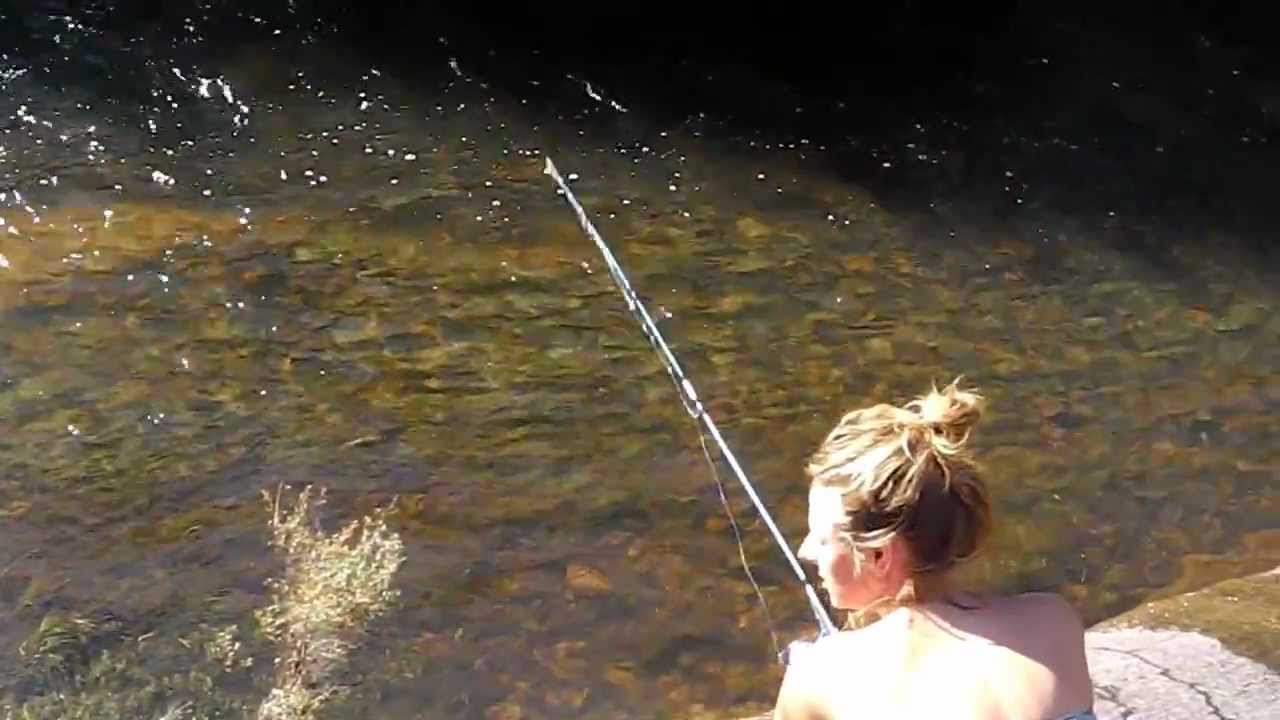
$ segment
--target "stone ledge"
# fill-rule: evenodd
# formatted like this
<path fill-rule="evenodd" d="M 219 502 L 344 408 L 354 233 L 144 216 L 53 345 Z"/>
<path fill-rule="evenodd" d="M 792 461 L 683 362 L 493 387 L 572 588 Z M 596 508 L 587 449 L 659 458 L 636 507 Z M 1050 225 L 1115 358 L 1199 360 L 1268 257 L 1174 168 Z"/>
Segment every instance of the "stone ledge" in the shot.
<path fill-rule="evenodd" d="M 1096 691 L 1096 711 L 1100 720 L 1154 718 L 1209 718 L 1220 720 L 1267 717 L 1280 707 L 1280 676 L 1263 665 L 1229 651 L 1216 639 L 1197 633 L 1174 630 L 1135 628 L 1123 628 L 1090 633 L 1087 639 L 1087 651 Z"/>
<path fill-rule="evenodd" d="M 1273 717 L 1280 705 L 1280 574 L 1280 567 L 1268 573 L 1221 582 L 1198 591 L 1151 602 L 1091 629 L 1086 635 L 1086 646 L 1096 691 L 1096 710 L 1100 720 L 1138 720 L 1142 718 L 1233 719 Z"/>

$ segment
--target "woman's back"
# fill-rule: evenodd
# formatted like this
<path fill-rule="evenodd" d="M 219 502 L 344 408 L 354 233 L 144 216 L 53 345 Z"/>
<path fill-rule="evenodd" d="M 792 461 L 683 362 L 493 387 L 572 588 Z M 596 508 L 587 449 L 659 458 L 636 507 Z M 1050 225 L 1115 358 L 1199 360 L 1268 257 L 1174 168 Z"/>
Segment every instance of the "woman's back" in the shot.
<path fill-rule="evenodd" d="M 957 718 L 1055 720 L 1090 710 L 1093 693 L 1084 652 L 1082 622 L 1059 596 L 1036 594 L 969 602 L 954 593 L 953 570 L 978 552 L 992 525 L 991 504 L 981 471 L 967 449 L 969 434 L 981 415 L 982 397 L 953 383 L 899 407 L 881 404 L 846 413 L 822 442 L 805 469 L 810 478 L 808 530 L 797 555 L 811 564 L 834 609 L 847 611 L 864 628 L 822 639 L 787 670 L 775 715 L 779 720 L 818 720 L 830 718 Z"/>
<path fill-rule="evenodd" d="M 1054 720 L 1092 707 L 1092 691 L 1084 657 L 1083 630 L 1073 610 L 1056 595 L 1035 594 L 986 600 L 979 604 L 932 603 L 894 612 L 866 628 L 823 639 L 803 658 L 798 683 L 809 686 L 806 693 L 814 702 L 810 712 L 795 714 L 832 718 L 948 718 Z M 780 706 L 778 717 L 791 718 Z"/>

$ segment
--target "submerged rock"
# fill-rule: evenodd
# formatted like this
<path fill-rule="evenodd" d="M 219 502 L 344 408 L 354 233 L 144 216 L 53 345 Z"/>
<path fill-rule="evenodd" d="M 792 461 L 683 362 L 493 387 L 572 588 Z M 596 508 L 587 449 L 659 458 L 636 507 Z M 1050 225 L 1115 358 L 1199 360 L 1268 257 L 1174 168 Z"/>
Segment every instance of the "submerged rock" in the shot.
<path fill-rule="evenodd" d="M 572 591 L 586 595 L 593 595 L 609 593 L 612 589 L 612 585 L 607 577 L 597 569 L 581 563 L 571 563 L 566 567 L 565 576 L 566 586 Z"/>
<path fill-rule="evenodd" d="M 748 216 L 742 216 L 736 222 L 736 227 L 738 231 L 742 236 L 751 240 L 758 240 L 766 237 L 770 235 L 772 231 L 768 226 L 756 219 Z"/>

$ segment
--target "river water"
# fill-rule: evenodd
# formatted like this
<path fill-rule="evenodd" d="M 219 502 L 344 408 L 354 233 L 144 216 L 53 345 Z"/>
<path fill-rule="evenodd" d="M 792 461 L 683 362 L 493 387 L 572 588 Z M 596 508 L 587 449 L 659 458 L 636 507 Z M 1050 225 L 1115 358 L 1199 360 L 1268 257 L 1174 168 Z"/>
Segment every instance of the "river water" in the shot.
<path fill-rule="evenodd" d="M 125 696 L 185 660 L 162 645 L 201 625 L 251 624 L 276 563 L 268 552 L 261 490 L 313 482 L 328 488 L 327 524 L 396 500 L 391 523 L 408 545 L 399 606 L 373 626 L 350 671 L 355 687 L 334 717 L 735 717 L 766 709 L 778 682 L 768 622 L 746 578 L 693 423 L 542 165 L 551 155 L 614 249 L 785 532 L 798 542 L 804 521 L 803 461 L 845 409 L 880 401 L 900 402 L 960 374 L 990 399 L 975 440 L 997 503 L 997 534 L 966 576 L 995 590 L 1049 589 L 1067 594 L 1091 622 L 1123 610 L 1223 554 L 1249 570 L 1249 549 L 1275 542 L 1280 466 L 1272 420 L 1280 406 L 1277 268 L 1219 216 L 1162 206 L 1127 172 L 1116 147 L 1156 165 L 1181 150 L 1178 140 L 1097 136 L 1088 124 L 1010 122 L 1002 156 L 969 146 L 963 118 L 912 117 L 872 138 L 818 139 L 696 111 L 671 121 L 632 106 L 622 90 L 529 66 L 528 90 L 492 83 L 464 51 L 409 76 L 349 54 L 323 24 L 237 15 L 233 51 L 204 38 L 209 19 L 191 19 L 177 35 L 114 36 L 85 17 L 51 17 L 34 32 L 46 44 L 0 54 L 0 610 L 0 687 L 12 706 L 62 687 L 22 644 L 50 616 L 88 622 L 74 664 L 106 651 L 138 667 L 123 680 L 82 680 Z M 742 494 L 729 487 L 751 564 L 783 641 L 809 632 L 805 602 Z M 1243 157 L 1270 157 L 1265 132 L 1247 127 L 1230 138 Z M 220 693 L 250 698 L 261 684 L 229 674 Z M 840 170 L 854 156 L 860 176 Z"/>

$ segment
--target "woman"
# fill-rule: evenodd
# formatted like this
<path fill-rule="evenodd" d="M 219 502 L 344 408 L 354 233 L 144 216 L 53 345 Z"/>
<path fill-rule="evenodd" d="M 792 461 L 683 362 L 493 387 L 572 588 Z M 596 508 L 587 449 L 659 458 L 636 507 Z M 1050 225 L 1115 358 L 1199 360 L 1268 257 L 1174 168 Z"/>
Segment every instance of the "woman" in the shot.
<path fill-rule="evenodd" d="M 987 490 L 965 447 L 971 430 L 980 416 L 980 397 L 953 384 L 901 407 L 880 405 L 848 413 L 831 432 L 810 461 L 809 531 L 800 548 L 801 559 L 814 564 L 835 609 L 850 611 L 850 628 L 821 639 L 792 660 L 783 682 L 774 715 L 775 720 L 841 720 L 847 718 L 947 718 L 1052 720 L 1092 718 L 1092 686 L 1085 656 L 1082 622 L 1072 608 L 1056 595 L 1035 593 L 1009 597 L 981 597 L 958 591 L 950 581 L 952 568 L 975 553 L 991 525 Z"/>

